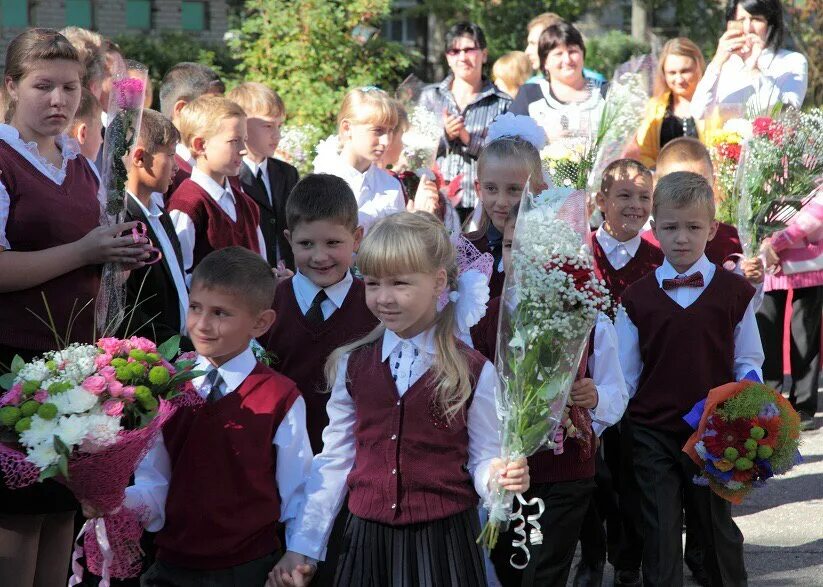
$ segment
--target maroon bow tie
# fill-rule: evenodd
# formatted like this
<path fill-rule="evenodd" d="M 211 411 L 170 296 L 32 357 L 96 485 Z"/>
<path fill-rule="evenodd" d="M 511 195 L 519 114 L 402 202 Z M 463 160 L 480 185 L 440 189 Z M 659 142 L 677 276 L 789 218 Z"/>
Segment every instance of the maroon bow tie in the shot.
<path fill-rule="evenodd" d="M 704 287 L 704 282 L 702 273 L 698 271 L 687 277 L 680 277 L 672 279 L 664 279 L 662 282 L 662 286 L 664 290 L 671 290 L 680 287 Z"/>

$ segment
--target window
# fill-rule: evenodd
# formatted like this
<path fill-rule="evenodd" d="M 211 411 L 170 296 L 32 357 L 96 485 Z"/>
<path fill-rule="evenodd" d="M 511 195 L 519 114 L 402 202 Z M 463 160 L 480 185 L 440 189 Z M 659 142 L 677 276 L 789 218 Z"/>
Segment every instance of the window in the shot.
<path fill-rule="evenodd" d="M 131 29 L 148 30 L 151 28 L 151 12 L 152 4 L 150 0 L 126 0 L 126 26 Z"/>
<path fill-rule="evenodd" d="M 22 0 L 0 0 L 0 24 L 5 28 L 24 28 L 30 25 L 29 10 L 29 2 Z"/>
<path fill-rule="evenodd" d="M 93 29 L 92 0 L 65 0 L 65 7 L 66 17 L 65 21 L 67 26 L 76 26 L 88 29 Z"/>
<path fill-rule="evenodd" d="M 418 27 L 421 17 L 415 14 L 410 14 L 410 9 L 417 5 L 416 0 L 395 0 L 392 4 L 392 13 L 383 23 L 382 29 L 384 37 L 389 40 L 398 42 L 408 45 L 415 45 L 418 40 Z"/>
<path fill-rule="evenodd" d="M 181 12 L 181 26 L 183 30 L 194 31 L 202 31 L 207 29 L 207 7 L 206 3 L 198 1 L 183 1 Z"/>

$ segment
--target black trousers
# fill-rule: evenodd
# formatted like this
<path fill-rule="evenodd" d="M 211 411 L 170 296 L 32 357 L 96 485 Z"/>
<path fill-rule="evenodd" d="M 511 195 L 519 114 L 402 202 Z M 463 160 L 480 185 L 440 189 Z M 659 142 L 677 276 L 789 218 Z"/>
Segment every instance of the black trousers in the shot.
<path fill-rule="evenodd" d="M 279 559 L 282 553 L 276 552 L 234 567 L 217 570 L 196 570 L 183 568 L 157 560 L 141 578 L 141 587 L 264 587 L 269 573 Z"/>
<path fill-rule="evenodd" d="M 601 437 L 601 445 L 595 456 L 596 473 L 595 478 L 596 488 L 592 498 L 580 532 L 581 557 L 583 562 L 590 566 L 596 566 L 607 559 L 614 564 L 623 533 L 619 504 L 618 485 L 619 478 L 620 434 L 617 426 L 612 426 L 604 431 Z"/>
<path fill-rule="evenodd" d="M 704 487 L 695 485 L 693 479 L 699 469 L 681 449 L 689 435 L 664 432 L 633 424 L 634 459 L 639 489 L 644 539 L 642 567 L 644 586 L 682 587 L 683 581 L 682 522 L 683 494 L 687 492 L 699 518 L 704 557 L 703 565 L 714 587 L 728 587 L 748 585 L 743 556 L 743 535 L 731 517 L 731 504 Z"/>
<path fill-rule="evenodd" d="M 790 350 L 792 382 L 790 389 L 786 390 L 795 409 L 810 416 L 816 414 L 818 402 L 818 380 L 820 373 L 820 356 L 821 312 L 823 312 L 823 286 L 796 289 L 793 291 Z M 765 357 L 763 371 L 765 383 L 781 391 L 783 380 L 783 342 L 784 318 L 788 291 L 776 290 L 765 294 L 762 304 L 756 315 Z"/>
<path fill-rule="evenodd" d="M 536 497 L 543 499 L 545 506 L 544 514 L 539 518 L 543 540 L 542 545 L 533 545 L 529 540 L 530 563 L 523 571 L 511 567 L 510 559 L 514 554 L 516 562 L 522 563 L 524 555 L 520 549 L 515 550 L 511 543 L 516 537 L 511 527 L 500 536 L 496 547 L 490 555 L 498 578 L 503 587 L 564 587 L 567 582 L 581 527 L 595 488 L 595 480 L 591 479 L 533 485 L 523 497 L 527 500 Z"/>

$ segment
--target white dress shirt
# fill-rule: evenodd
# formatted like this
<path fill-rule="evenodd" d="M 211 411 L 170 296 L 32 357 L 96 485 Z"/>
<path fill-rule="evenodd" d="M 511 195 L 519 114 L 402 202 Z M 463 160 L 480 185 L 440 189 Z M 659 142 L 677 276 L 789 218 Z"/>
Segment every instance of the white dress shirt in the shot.
<path fill-rule="evenodd" d="M 192 155 L 189 149 L 180 142 L 178 142 L 175 149 L 176 155 L 186 162 L 194 168 L 196 167 L 196 160 Z"/>
<path fill-rule="evenodd" d="M 270 206 L 272 203 L 272 191 L 270 183 L 270 179 L 268 173 L 268 158 L 259 163 L 253 161 L 247 156 L 243 156 L 243 162 L 249 169 L 253 177 L 257 177 L 258 171 L 262 170 L 261 177 L 264 184 Z"/>
<path fill-rule="evenodd" d="M 102 182 L 102 178 L 100 173 L 95 162 L 87 157 L 86 156 L 86 160 L 89 164 L 92 170 L 98 181 L 98 182 Z"/>
<path fill-rule="evenodd" d="M 287 539 L 294 531 L 294 521 L 297 517 L 303 502 L 303 485 L 311 466 L 312 452 L 306 428 L 306 411 L 304 399 L 298 396 L 276 431 L 272 443 L 276 448 L 276 482 L 281 502 L 280 521 L 285 524 Z M 144 506 L 148 509 L 143 524 L 148 531 L 157 532 L 165 525 L 165 504 L 172 473 L 170 457 L 164 443 L 162 434 L 158 434 L 157 439 L 150 450 L 138 466 L 135 475 L 135 484 L 127 488 L 124 507 L 132 509 Z M 251 350 L 247 349 L 217 369 L 223 381 L 221 392 L 223 397 L 235 391 L 251 373 L 257 362 Z M 203 375 L 191 381 L 202 398 L 207 397 L 210 391 Z M 206 358 L 199 357 L 194 369 L 208 371 L 213 368 Z M 217 470 L 214 474 L 223 474 Z"/>
<path fill-rule="evenodd" d="M 163 211 L 155 199 L 153 194 L 148 208 L 133 194 L 127 193 L 139 207 L 149 223 L 158 241 L 155 245 L 159 246 L 165 260 L 168 265 L 177 294 L 179 302 L 180 320 L 180 335 L 186 335 L 186 318 L 189 302 L 186 281 L 179 264 L 172 244 L 160 220 Z"/>
<path fill-rule="evenodd" d="M 230 218 L 232 222 L 237 222 L 236 197 L 226 177 L 223 187 L 198 168 L 194 166 L 191 176 L 191 180 L 204 189 L 208 194 Z M 179 210 L 170 210 L 169 215 L 173 223 L 181 245 L 184 268 L 186 272 L 188 285 L 190 285 L 196 234 L 196 230 L 192 219 L 186 214 Z M 258 224 L 256 230 L 261 257 L 266 258 L 266 248 L 262 232 Z"/>
<path fill-rule="evenodd" d="M 292 285 L 295 296 L 301 311 L 304 315 L 308 312 L 315 297 L 319 293 L 321 289 L 325 290 L 327 297 L 321 304 L 324 320 L 327 320 L 337 309 L 341 308 L 353 282 L 353 277 L 349 271 L 346 272 L 344 278 L 337 283 L 325 288 L 321 288 L 315 284 L 298 270 L 292 279 Z"/>
<path fill-rule="evenodd" d="M 740 56 L 733 54 L 721 68 L 716 67 L 714 62 L 710 63 L 698 84 L 690 103 L 691 115 L 697 120 L 712 116 L 714 107 L 720 105 L 740 105 L 745 108 L 737 116 L 742 117 L 747 113 L 755 115 L 766 113 L 778 102 L 800 108 L 804 100 L 808 85 L 808 64 L 806 58 L 800 53 L 781 49 L 776 52 L 765 48 L 758 59 L 758 68 L 761 73 L 755 77 L 750 74 Z"/>
<path fill-rule="evenodd" d="M 341 507 L 347 491 L 347 477 L 354 463 L 356 414 L 354 402 L 345 386 L 349 354 L 341 357 L 327 408 L 330 421 L 323 434 L 323 451 L 314 457 L 310 475 L 305 485 L 306 502 L 297 522 L 297 529 L 288 545 L 289 550 L 320 560 L 324 558 L 327 544 L 334 521 Z M 473 478 L 475 491 L 484 499 L 488 494 L 489 466 L 492 460 L 500 456 L 500 428 L 495 401 L 497 375 L 491 363 L 486 362 L 476 385 L 473 399 L 467 414 L 469 441 L 468 450 L 469 456 L 468 469 Z M 388 361 L 396 380 L 397 393 L 401 396 L 432 366 L 435 354 L 433 328 L 411 339 L 403 339 L 386 329 L 382 345 L 382 360 Z M 432 466 L 437 467 L 437 455 L 431 454 Z"/>
<path fill-rule="evenodd" d="M 382 218 L 405 210 L 405 202 L 400 182 L 386 171 L 372 164 L 366 171 L 362 173 L 344 161 L 341 156 L 338 155 L 315 161 L 314 173 L 327 173 L 338 176 L 346 181 L 352 190 L 358 203 L 358 223 L 363 227 L 365 232 L 375 223 Z"/>
<path fill-rule="evenodd" d="M 598 405 L 590 412 L 592 419 L 592 427 L 595 434 L 599 437 L 605 429 L 618 423 L 622 417 L 628 404 L 629 397 L 620 367 L 618 351 L 618 342 L 617 333 L 614 326 L 609 318 L 601 312 L 598 316 L 594 332 L 594 347 L 591 351 L 588 360 L 589 373 L 596 386 L 598 395 Z"/>
<path fill-rule="evenodd" d="M 755 299 L 751 299 L 741 320 L 734 329 L 734 375 L 736 380 L 740 380 L 751 371 L 755 371 L 762 380 L 762 367 L 764 356 L 754 310 Z M 616 326 L 619 343 L 619 359 L 630 399 L 636 393 L 643 367 L 640 351 L 638 330 L 622 307 L 617 315 Z M 709 285 L 715 274 L 716 268 L 704 255 L 690 268 L 683 274 L 679 274 L 666 259 L 663 265 L 655 270 L 655 275 L 661 289 L 664 279 L 689 276 L 699 271 L 703 274 L 704 287 L 681 287 L 663 291 L 682 308 L 687 308 L 696 301 Z"/>
<path fill-rule="evenodd" d="M 634 257 L 637 254 L 642 238 L 640 233 L 628 241 L 622 242 L 618 240 L 606 231 L 602 223 L 595 233 L 595 237 L 600 245 L 613 269 L 619 270 L 626 266 Z"/>
<path fill-rule="evenodd" d="M 18 130 L 10 125 L 0 123 L 0 140 L 4 141 L 22 156 L 50 181 L 58 186 L 62 185 L 66 177 L 66 167 L 68 162 L 80 155 L 80 147 L 76 140 L 65 135 L 59 135 L 55 137 L 55 142 L 61 151 L 63 160 L 61 168 L 57 168 L 40 155 L 35 142 L 26 142 L 20 138 Z M 7 250 L 12 248 L 6 236 L 6 226 L 8 221 L 10 206 L 10 197 L 4 184 L 0 181 L 0 248 Z M 49 211 L 49 213 L 59 213 L 59 211 Z"/>

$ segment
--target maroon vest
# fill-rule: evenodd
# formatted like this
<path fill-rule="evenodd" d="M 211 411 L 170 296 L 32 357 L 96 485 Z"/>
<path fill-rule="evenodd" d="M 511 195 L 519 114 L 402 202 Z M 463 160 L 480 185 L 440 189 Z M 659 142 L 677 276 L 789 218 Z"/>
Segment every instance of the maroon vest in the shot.
<path fill-rule="evenodd" d="M 658 267 L 663 264 L 664 256 L 659 247 L 641 238 L 640 244 L 634 257 L 621 269 L 614 269 L 594 234 L 591 239 L 594 259 L 594 267 L 596 276 L 605 281 L 607 287 L 613 298 L 615 303 L 619 303 L 626 288 Z"/>
<path fill-rule="evenodd" d="M 741 320 L 754 293 L 754 288 L 741 277 L 723 269 L 718 266 L 711 281 L 697 300 L 687 308 L 680 307 L 659 285 L 655 274 L 651 273 L 628 288 L 622 302 L 629 317 L 638 330 L 640 351 L 643 368 L 636 393 L 629 403 L 628 412 L 633 421 L 644 426 L 673 433 L 687 433 L 691 428 L 681 419 L 699 401 L 704 399 L 711 388 L 734 381 L 734 330 Z"/>
<path fill-rule="evenodd" d="M 166 522 L 156 539 L 158 559 L 186 568 L 207 570 L 231 567 L 262 557 L 278 549 L 277 524 L 280 517 L 280 499 L 276 482 L 276 451 L 272 441 L 279 426 L 299 394 L 294 382 L 258 363 L 238 389 L 211 404 L 179 408 L 163 429 L 164 439 L 171 461 L 172 473 L 166 504 Z"/>
<path fill-rule="evenodd" d="M 307 410 L 307 427 L 314 454 L 322 451 L 322 434 L 329 421 L 326 407 L 329 397 L 326 388 L 324 365 L 330 354 L 337 348 L 364 337 L 379 323 L 365 304 L 365 289 L 362 280 L 354 279 L 342 306 L 334 312 L 320 326 L 308 323 L 297 302 L 291 279 L 278 285 L 273 306 L 277 314 L 276 321 L 263 345 L 274 357 L 274 366 L 279 372 L 295 381 L 306 402 Z"/>
<path fill-rule="evenodd" d="M 722 266 L 727 257 L 743 253 L 738 232 L 736 227 L 722 222 L 718 222 L 718 229 L 714 238 L 706 243 L 705 254 L 709 261 L 715 264 Z M 642 238 L 654 246 L 659 248 L 659 243 L 655 237 L 652 229 L 642 233 Z"/>
<path fill-rule="evenodd" d="M 222 209 L 216 201 L 200 186 L 191 179 L 186 179 L 174 193 L 169 203 L 169 210 L 178 210 L 188 215 L 195 227 L 195 243 L 193 255 L 192 271 L 202 259 L 212 251 L 232 246 L 241 246 L 260 254 L 259 239 L 257 233 L 260 218 L 258 206 L 242 191 L 237 182 L 229 181 L 234 194 L 237 220 L 233 221 Z"/>
<path fill-rule="evenodd" d="M 85 158 L 80 155 L 67 162 L 65 179 L 59 187 L 40 172 L 11 146 L 0 140 L 0 179 L 11 197 L 6 233 L 12 252 L 39 251 L 77 241 L 99 225 L 101 210 L 97 195 L 97 179 Z M 48 322 L 50 312 L 57 334 L 71 342 L 89 343 L 95 340 L 94 323 L 95 306 L 94 299 L 99 289 L 99 266 L 88 265 L 63 274 L 35 287 L 20 291 L 0 293 L 0 344 L 17 348 L 41 351 L 57 349 L 54 334 L 36 316 Z"/>
<path fill-rule="evenodd" d="M 475 326 L 471 328 L 470 332 L 472 341 L 474 348 L 489 360 L 495 362 L 498 329 L 501 301 L 502 297 L 498 296 L 493 298 L 488 301 L 486 313 Z"/>
<path fill-rule="evenodd" d="M 349 357 L 347 388 L 354 402 L 356 412 L 355 437 L 356 442 L 355 463 L 348 477 L 350 511 L 359 517 L 395 526 L 423 523 L 445 518 L 477 506 L 479 500 L 467 469 L 469 437 L 466 419 L 470 400 L 452 420 L 447 421 L 440 414 L 435 402 L 434 381 L 428 371 L 400 398 L 387 363 L 381 361 L 382 337 L 376 342 L 353 351 Z M 486 361 L 480 354 L 460 343 L 459 348 L 469 362 L 473 388 Z"/>
<path fill-rule="evenodd" d="M 167 206 L 172 195 L 183 182 L 185 180 L 190 178 L 192 171 L 192 167 L 186 160 L 182 159 L 179 155 L 175 154 L 174 159 L 177 166 L 177 170 L 173 177 L 168 189 L 164 195 L 164 200 Z"/>

